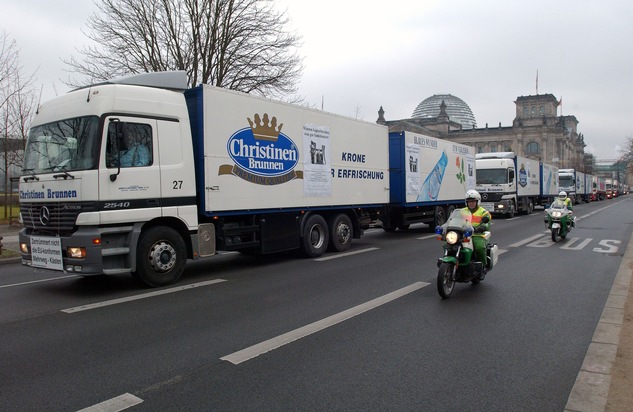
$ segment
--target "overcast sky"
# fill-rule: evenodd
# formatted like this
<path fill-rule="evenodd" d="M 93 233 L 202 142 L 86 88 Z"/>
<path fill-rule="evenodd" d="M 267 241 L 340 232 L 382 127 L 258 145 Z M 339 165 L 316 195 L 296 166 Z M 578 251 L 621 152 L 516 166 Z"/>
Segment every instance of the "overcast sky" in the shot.
<path fill-rule="evenodd" d="M 633 96 L 633 3 L 629 0 L 598 1 L 572 0 L 437 0 L 320 0 L 316 2 L 301 0 L 277 0 L 280 9 L 286 10 L 291 20 L 290 27 L 303 37 L 301 53 L 305 58 L 305 68 L 298 92 L 315 107 L 339 114 L 375 121 L 379 107 L 384 106 L 386 120 L 409 118 L 417 104 L 433 94 L 451 94 L 464 100 L 472 109 L 479 127 L 511 126 L 516 114 L 514 101 L 517 97 L 536 94 L 538 70 L 538 94 L 550 93 L 562 100 L 562 115 L 575 115 L 587 146 L 585 150 L 602 160 L 620 157 L 618 150 L 633 133 L 633 126 L 630 122 Z M 25 72 L 35 71 L 44 101 L 69 90 L 61 81 L 67 77 L 60 59 L 69 57 L 89 41 L 80 31 L 86 28 L 86 20 L 96 9 L 91 0 L 0 0 L 0 28 L 17 42 Z"/>

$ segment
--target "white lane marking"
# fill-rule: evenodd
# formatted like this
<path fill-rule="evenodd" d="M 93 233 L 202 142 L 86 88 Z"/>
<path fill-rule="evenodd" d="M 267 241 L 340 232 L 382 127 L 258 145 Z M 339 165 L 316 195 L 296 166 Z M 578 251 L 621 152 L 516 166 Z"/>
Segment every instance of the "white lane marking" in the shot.
<path fill-rule="evenodd" d="M 431 234 L 433 235 L 429 235 L 421 237 L 415 238 L 418 240 L 423 240 L 433 238 L 435 238 L 439 235 L 435 234 Z"/>
<path fill-rule="evenodd" d="M 19 283 L 4 285 L 0 286 L 0 289 L 5 288 L 19 286 L 30 284 L 45 282 L 62 279 L 77 277 L 80 277 L 76 275 L 67 275 L 69 276 L 64 276 L 58 277 L 39 280 L 23 282 Z"/>
<path fill-rule="evenodd" d="M 227 280 L 221 279 L 209 280 L 211 281 L 202 282 L 151 292 L 148 293 L 121 298 L 90 304 L 75 307 L 61 310 L 62 312 L 69 313 L 74 313 L 103 307 L 147 298 L 166 294 L 173 293 L 218 283 L 224 282 Z"/>
<path fill-rule="evenodd" d="M 499 254 L 497 255 L 500 255 L 508 251 L 509 250 L 502 249 L 498 249 L 497 253 Z"/>
<path fill-rule="evenodd" d="M 92 406 L 82 409 L 77 412 L 116 412 L 124 410 L 143 402 L 143 400 L 129 393 L 127 393 Z"/>
<path fill-rule="evenodd" d="M 278 348 L 292 342 L 332 326 L 406 295 L 429 285 L 427 282 L 418 282 L 382 296 L 352 308 L 281 335 L 225 356 L 219 359 L 230 362 L 236 365 Z"/>
<path fill-rule="evenodd" d="M 531 237 L 518 242 L 510 245 L 510 247 L 519 247 L 526 244 L 531 242 L 544 236 L 543 234 L 539 234 Z"/>
<path fill-rule="evenodd" d="M 357 254 L 362 253 L 363 253 L 375 250 L 379 250 L 379 248 L 374 247 L 370 247 L 372 248 L 363 249 L 350 252 L 334 254 L 326 257 L 315 258 L 314 260 L 317 261 L 325 261 L 339 258 Z"/>

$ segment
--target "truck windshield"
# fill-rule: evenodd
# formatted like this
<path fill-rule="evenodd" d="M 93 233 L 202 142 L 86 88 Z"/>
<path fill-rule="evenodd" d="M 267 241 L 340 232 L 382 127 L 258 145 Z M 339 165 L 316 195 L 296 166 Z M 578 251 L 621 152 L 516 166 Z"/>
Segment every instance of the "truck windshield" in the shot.
<path fill-rule="evenodd" d="M 93 116 L 68 119 L 33 127 L 29 132 L 24 155 L 23 173 L 30 174 L 36 174 L 63 171 L 76 171 L 96 168 L 97 164 L 99 144 L 98 131 L 98 117 Z"/>
<path fill-rule="evenodd" d="M 574 176 L 559 176 L 559 186 L 564 187 L 570 187 L 575 185 L 575 183 L 573 177 Z"/>
<path fill-rule="evenodd" d="M 479 169 L 479 167 L 476 171 L 476 182 L 478 185 L 489 184 L 504 184 L 508 183 L 507 176 L 507 171 L 505 168 L 491 169 Z"/>

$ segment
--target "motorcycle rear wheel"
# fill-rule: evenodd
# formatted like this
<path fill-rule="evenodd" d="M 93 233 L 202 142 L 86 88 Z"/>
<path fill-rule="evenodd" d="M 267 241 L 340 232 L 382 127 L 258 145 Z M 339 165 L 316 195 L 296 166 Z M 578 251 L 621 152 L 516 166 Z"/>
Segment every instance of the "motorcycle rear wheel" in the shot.
<path fill-rule="evenodd" d="M 438 271 L 437 282 L 437 289 L 440 296 L 444 299 L 449 298 L 455 286 L 455 282 L 453 278 L 453 274 L 455 266 L 453 263 L 442 262 L 440 266 Z"/>

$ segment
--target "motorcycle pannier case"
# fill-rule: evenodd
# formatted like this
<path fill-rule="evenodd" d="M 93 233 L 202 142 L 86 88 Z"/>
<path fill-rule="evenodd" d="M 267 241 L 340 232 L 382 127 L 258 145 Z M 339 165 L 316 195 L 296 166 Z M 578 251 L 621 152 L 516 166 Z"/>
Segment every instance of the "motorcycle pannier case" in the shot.
<path fill-rule="evenodd" d="M 490 243 L 487 247 L 488 264 L 488 268 L 486 269 L 490 270 L 497 264 L 498 258 L 498 248 L 496 244 L 492 244 L 491 246 Z"/>

